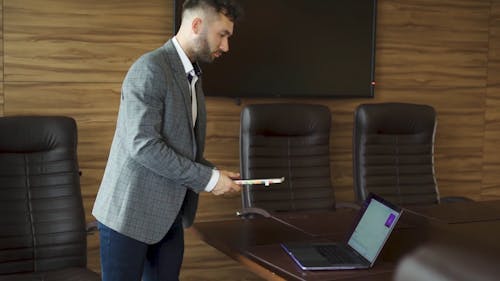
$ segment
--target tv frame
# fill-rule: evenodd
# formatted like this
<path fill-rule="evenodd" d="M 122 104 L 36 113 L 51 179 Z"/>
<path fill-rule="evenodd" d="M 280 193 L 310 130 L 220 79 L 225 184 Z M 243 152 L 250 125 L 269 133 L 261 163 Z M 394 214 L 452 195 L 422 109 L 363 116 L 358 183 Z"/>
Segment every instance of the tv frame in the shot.
<path fill-rule="evenodd" d="M 370 61 L 370 84 L 367 93 L 361 94 L 348 94 L 344 95 L 337 93 L 316 95 L 312 94 L 293 95 L 270 93 L 246 95 L 214 95 L 209 91 L 205 91 L 205 95 L 208 96 L 232 98 L 239 100 L 242 98 L 297 98 L 323 98 L 332 99 L 330 98 L 339 99 L 364 98 L 373 98 L 376 84 L 375 77 L 376 49 L 376 40 L 377 18 L 377 0 L 370 0 L 373 1 L 372 16 L 371 44 L 370 48 L 371 52 Z M 176 34 L 180 25 L 182 14 L 182 4 L 185 0 L 173 0 L 174 16 L 173 34 Z M 235 28 L 238 28 L 238 23 L 236 23 Z M 230 40 L 230 47 L 231 45 L 231 38 Z"/>

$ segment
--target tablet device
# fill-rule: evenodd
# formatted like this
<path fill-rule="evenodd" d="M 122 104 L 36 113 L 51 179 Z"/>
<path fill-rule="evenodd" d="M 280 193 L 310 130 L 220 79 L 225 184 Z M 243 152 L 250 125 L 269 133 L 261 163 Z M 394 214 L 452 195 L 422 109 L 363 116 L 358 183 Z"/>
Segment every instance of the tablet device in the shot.
<path fill-rule="evenodd" d="M 257 185 L 262 184 L 266 186 L 268 186 L 271 184 L 276 184 L 283 183 L 285 178 L 283 177 L 279 178 L 275 178 L 257 179 L 251 179 L 239 180 L 235 180 L 233 181 L 237 184 L 244 185 Z"/>

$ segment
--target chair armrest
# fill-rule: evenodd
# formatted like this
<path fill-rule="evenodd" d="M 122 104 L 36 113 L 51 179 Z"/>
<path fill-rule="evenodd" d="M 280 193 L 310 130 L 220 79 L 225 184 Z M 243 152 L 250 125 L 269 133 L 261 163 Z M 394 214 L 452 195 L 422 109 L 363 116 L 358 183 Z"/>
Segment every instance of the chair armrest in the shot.
<path fill-rule="evenodd" d="M 87 235 L 93 235 L 95 231 L 96 232 L 98 231 L 97 222 L 98 221 L 93 221 L 86 224 L 86 229 Z"/>
<path fill-rule="evenodd" d="M 440 202 L 443 203 L 448 203 L 465 202 L 471 202 L 475 201 L 471 199 L 466 197 L 458 196 L 446 196 L 448 197 L 444 197 L 440 198 Z"/>
<path fill-rule="evenodd" d="M 267 218 L 271 217 L 271 214 L 267 211 L 263 209 L 254 207 L 246 207 L 248 208 L 244 208 L 239 211 L 236 212 L 236 215 L 243 218 L 251 218 L 255 216 L 255 215 L 259 215 L 264 217 Z"/>
<path fill-rule="evenodd" d="M 351 202 L 337 202 L 335 205 L 336 208 L 348 208 L 356 210 L 360 210 L 361 206 L 359 204 Z"/>

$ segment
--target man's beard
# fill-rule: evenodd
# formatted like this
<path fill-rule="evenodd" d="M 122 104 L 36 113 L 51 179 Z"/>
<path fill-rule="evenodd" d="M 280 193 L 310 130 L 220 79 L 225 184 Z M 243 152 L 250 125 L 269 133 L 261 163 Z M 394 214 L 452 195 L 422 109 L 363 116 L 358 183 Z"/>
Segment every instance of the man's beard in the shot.
<path fill-rule="evenodd" d="M 205 34 L 202 34 L 199 38 L 198 42 L 196 42 L 196 60 L 202 62 L 207 63 L 211 63 L 214 61 L 214 57 L 211 51 L 207 38 Z"/>

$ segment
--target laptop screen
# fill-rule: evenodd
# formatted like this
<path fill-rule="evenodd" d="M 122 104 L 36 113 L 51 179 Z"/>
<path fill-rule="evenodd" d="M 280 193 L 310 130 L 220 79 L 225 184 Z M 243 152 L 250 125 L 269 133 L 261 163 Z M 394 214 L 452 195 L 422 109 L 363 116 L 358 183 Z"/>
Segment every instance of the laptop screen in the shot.
<path fill-rule="evenodd" d="M 366 259 L 372 263 L 374 262 L 393 228 L 400 215 L 400 211 L 392 208 L 372 197 L 366 209 L 348 241 L 348 245 L 353 248 Z"/>

